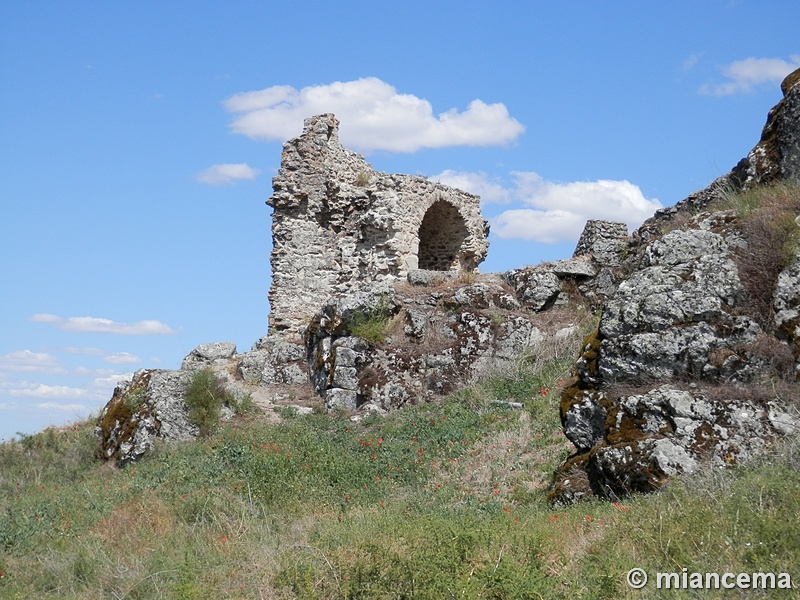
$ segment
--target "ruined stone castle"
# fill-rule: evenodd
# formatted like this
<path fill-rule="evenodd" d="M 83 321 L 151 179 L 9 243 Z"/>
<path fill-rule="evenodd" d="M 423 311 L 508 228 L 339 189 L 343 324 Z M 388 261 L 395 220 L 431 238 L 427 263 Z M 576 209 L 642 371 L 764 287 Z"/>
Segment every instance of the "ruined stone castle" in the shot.
<path fill-rule="evenodd" d="M 273 248 L 271 258 L 272 272 L 270 329 L 291 338 L 301 335 L 313 315 L 330 295 L 341 296 L 357 290 L 367 282 L 401 280 L 414 270 L 476 272 L 488 251 L 488 225 L 481 215 L 478 197 L 419 176 L 388 174 L 375 171 L 361 156 L 342 147 L 338 138 L 338 121 L 332 113 L 305 119 L 303 134 L 284 144 L 281 169 L 273 180 L 274 193 L 267 202 L 274 210 L 272 217 Z"/>
<path fill-rule="evenodd" d="M 121 382 L 98 420 L 99 455 L 123 465 L 140 459 L 158 440 L 187 440 L 199 434 L 184 400 L 186 386 L 198 369 L 210 368 L 235 398 L 248 398 L 269 414 L 284 406 L 308 412 L 318 407 L 342 411 L 353 419 L 443 397 L 492 373 L 515 373 L 531 361 L 551 361 L 555 350 L 576 351 L 573 375 L 563 382 L 558 405 L 565 436 L 576 448 L 555 473 L 549 496 L 556 505 L 594 497 L 617 499 L 632 493 L 658 490 L 674 475 L 751 460 L 779 438 L 800 432 L 798 381 L 800 377 L 800 248 L 770 236 L 785 233 L 796 243 L 800 208 L 800 68 L 781 85 L 784 97 L 770 112 L 759 143 L 730 172 L 675 205 L 660 210 L 629 237 L 625 224 L 589 220 L 572 258 L 491 274 L 471 275 L 487 254 L 487 227 L 476 196 L 414 176 L 377 173 L 363 158 L 339 145 L 336 119 L 330 113 L 306 120 L 303 135 L 285 143 L 281 169 L 273 181 L 271 331 L 248 352 L 238 353 L 232 341 L 195 347 L 178 370 L 141 369 L 130 382 Z M 763 206 L 748 213 L 738 211 L 731 195 L 759 187 Z M 522 408 L 527 398 L 511 394 L 499 400 L 510 408 Z M 371 333 L 361 328 L 365 316 L 380 326 Z"/>

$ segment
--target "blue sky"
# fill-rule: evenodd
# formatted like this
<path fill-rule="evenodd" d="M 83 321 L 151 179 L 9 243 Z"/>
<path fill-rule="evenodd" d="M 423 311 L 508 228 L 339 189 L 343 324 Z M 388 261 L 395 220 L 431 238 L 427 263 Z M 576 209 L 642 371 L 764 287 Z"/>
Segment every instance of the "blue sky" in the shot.
<path fill-rule="evenodd" d="M 800 64 L 796 0 L 631 2 L 387 1 L 66 2 L 9 0 L 0 4 L 0 199 L 0 279 L 3 283 L 0 323 L 0 439 L 71 421 L 97 411 L 108 400 L 116 380 L 143 367 L 177 368 L 183 356 L 200 343 L 232 339 L 244 352 L 267 331 L 269 273 L 271 178 L 279 166 L 282 141 L 300 132 L 304 116 L 335 111 L 341 122 L 341 140 L 382 171 L 421 174 L 480 193 L 493 232 L 483 272 L 497 271 L 569 256 L 586 217 L 625 220 L 633 227 L 659 206 L 672 204 L 726 172 L 756 144 L 769 109 L 780 99 L 779 80 Z"/>

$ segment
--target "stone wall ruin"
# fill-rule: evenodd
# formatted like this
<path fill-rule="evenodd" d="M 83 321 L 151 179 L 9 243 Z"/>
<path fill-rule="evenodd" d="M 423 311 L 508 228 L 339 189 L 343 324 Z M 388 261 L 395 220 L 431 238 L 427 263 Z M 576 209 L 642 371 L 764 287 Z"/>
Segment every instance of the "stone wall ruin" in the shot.
<path fill-rule="evenodd" d="M 394 281 L 406 278 L 409 272 L 419 269 L 474 273 L 488 251 L 488 224 L 481 215 L 479 197 L 420 177 L 376 172 L 363 157 L 342 147 L 338 138 L 338 121 L 332 113 L 306 119 L 302 135 L 284 144 L 281 167 L 273 182 L 273 194 L 266 203 L 273 208 L 273 234 L 270 328 L 288 339 L 299 339 L 312 316 L 330 297 L 350 294 L 374 282 Z"/>

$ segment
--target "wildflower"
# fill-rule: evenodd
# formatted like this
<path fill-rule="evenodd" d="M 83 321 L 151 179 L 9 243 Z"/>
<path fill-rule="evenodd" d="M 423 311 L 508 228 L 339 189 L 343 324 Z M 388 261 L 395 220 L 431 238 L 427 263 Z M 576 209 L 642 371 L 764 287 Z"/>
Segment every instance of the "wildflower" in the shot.
<path fill-rule="evenodd" d="M 221 540 L 221 542 L 226 543 L 228 540 L 228 538 L 226 537 L 222 537 Z"/>

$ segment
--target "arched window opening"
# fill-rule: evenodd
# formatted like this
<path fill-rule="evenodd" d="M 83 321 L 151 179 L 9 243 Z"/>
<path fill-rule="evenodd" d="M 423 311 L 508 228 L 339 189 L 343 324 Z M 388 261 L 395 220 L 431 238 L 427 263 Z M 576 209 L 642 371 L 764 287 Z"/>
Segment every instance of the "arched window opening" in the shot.
<path fill-rule="evenodd" d="M 464 220 L 455 206 L 444 200 L 439 200 L 430 207 L 423 218 L 419 231 L 418 265 L 420 269 L 441 271 L 456 270 L 460 265 L 460 255 L 461 248 L 469 233 Z"/>

